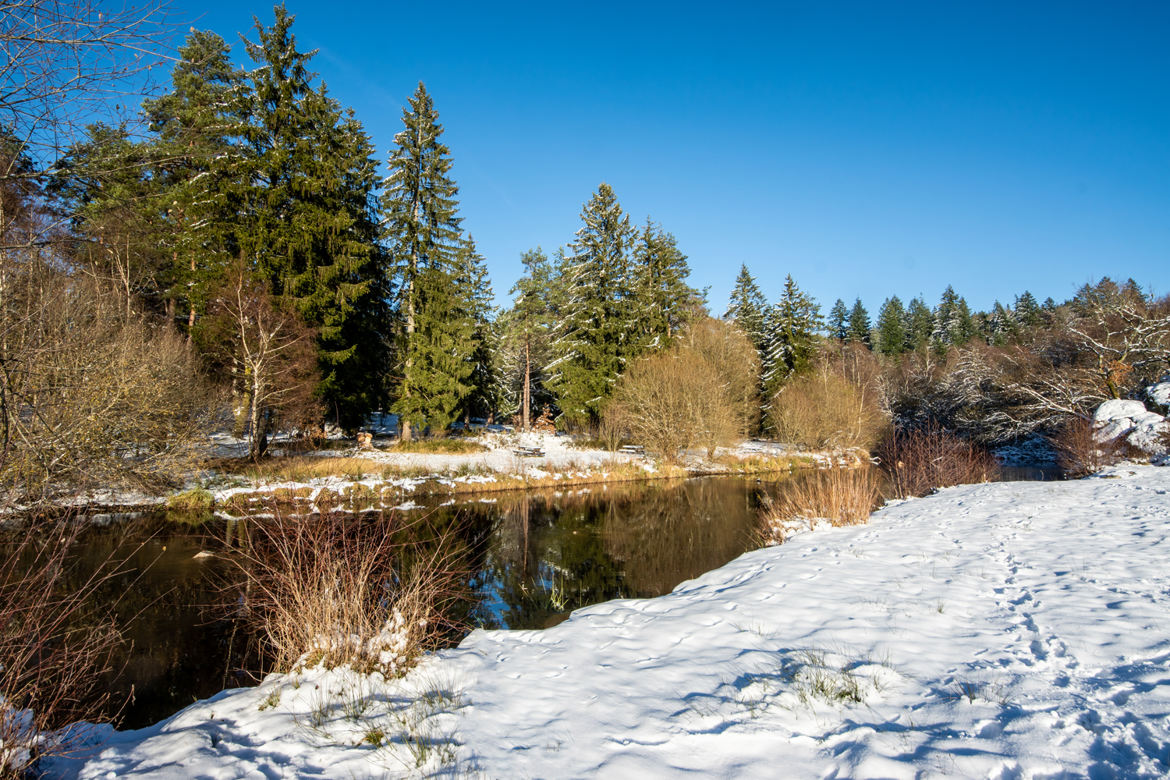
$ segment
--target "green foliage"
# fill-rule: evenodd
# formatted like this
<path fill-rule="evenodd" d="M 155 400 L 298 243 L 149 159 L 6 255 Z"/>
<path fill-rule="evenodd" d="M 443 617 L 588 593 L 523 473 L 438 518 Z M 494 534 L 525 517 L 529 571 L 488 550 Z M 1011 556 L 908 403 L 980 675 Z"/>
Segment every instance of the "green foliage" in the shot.
<path fill-rule="evenodd" d="M 639 236 L 633 254 L 632 291 L 635 338 L 641 348 L 663 348 L 702 306 L 700 293 L 685 282 L 690 272 L 686 256 L 678 249 L 676 238 L 648 219 L 645 227 Z"/>
<path fill-rule="evenodd" d="M 765 324 L 766 313 L 768 309 L 766 298 L 745 265 L 742 265 L 723 318 L 732 321 L 746 334 L 763 358 L 767 345 L 767 336 Z"/>
<path fill-rule="evenodd" d="M 838 298 L 831 309 L 829 314 L 827 327 L 830 338 L 843 341 L 848 337 L 849 310 L 843 300 Z"/>
<path fill-rule="evenodd" d="M 914 297 L 909 303 L 906 310 L 905 327 L 907 348 L 914 351 L 924 348 L 929 344 L 934 326 L 934 318 L 930 309 L 920 297 Z"/>
<path fill-rule="evenodd" d="M 885 301 L 880 309 L 876 332 L 876 350 L 889 357 L 894 357 L 902 353 L 906 348 L 908 337 L 905 321 L 907 316 L 902 303 L 898 296 L 893 296 Z"/>
<path fill-rule="evenodd" d="M 583 225 L 571 247 L 574 253 L 566 259 L 563 271 L 565 289 L 564 312 L 556 335 L 557 355 L 546 369 L 552 374 L 549 384 L 557 395 L 563 423 L 569 426 L 593 426 L 599 421 L 601 408 L 628 359 L 636 353 L 636 343 L 632 337 L 631 326 L 634 320 L 630 267 L 630 252 L 636 235 L 609 184 L 602 183 L 581 214 Z"/>
<path fill-rule="evenodd" d="M 821 327 L 819 307 L 813 298 L 799 289 L 792 276 L 788 274 L 781 298 L 769 312 L 767 320 L 768 346 L 763 363 L 763 383 L 766 397 L 771 397 L 787 377 L 804 372 L 811 367 L 820 339 L 817 334 Z"/>
<path fill-rule="evenodd" d="M 870 346 L 870 319 L 867 311 L 858 297 L 850 311 L 847 329 L 847 341 Z"/>
<path fill-rule="evenodd" d="M 545 406 L 555 404 L 555 398 L 547 386 L 547 377 L 542 368 L 552 359 L 552 334 L 558 306 L 556 300 L 557 283 L 556 270 L 545 253 L 538 248 L 524 253 L 520 259 L 525 270 L 510 291 L 515 296 L 512 307 L 503 314 L 500 321 L 503 338 L 502 370 L 506 403 L 520 413 L 522 426 L 527 423 Z"/>

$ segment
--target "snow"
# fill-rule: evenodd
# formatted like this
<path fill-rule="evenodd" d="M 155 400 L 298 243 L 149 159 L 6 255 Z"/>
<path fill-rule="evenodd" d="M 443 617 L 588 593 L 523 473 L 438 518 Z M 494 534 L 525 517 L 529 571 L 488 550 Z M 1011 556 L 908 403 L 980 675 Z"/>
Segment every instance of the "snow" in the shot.
<path fill-rule="evenodd" d="M 1125 465 L 1100 476 L 1074 482 L 1002 483 L 959 487 L 883 508 L 863 527 L 816 529 L 781 545 L 752 552 L 657 599 L 612 601 L 576 611 L 568 621 L 543 631 L 475 631 L 457 648 L 434 654 L 402 679 L 316 669 L 297 679 L 273 675 L 257 688 L 226 691 L 148 729 L 107 734 L 84 761 L 52 765 L 54 775 L 69 777 L 377 777 L 433 773 L 495 777 L 666 777 L 687 774 L 724 777 L 1165 777 L 1170 771 L 1170 481 L 1170 468 Z"/>
<path fill-rule="evenodd" d="M 1162 377 L 1159 382 L 1146 388 L 1147 395 L 1152 402 L 1165 408 L 1170 406 L 1170 373 Z"/>
<path fill-rule="evenodd" d="M 1161 415 L 1148 411 L 1142 402 L 1134 400 L 1110 400 L 1102 404 L 1094 414 L 1093 425 L 1097 440 L 1104 442 L 1123 440 L 1133 447 L 1149 455 L 1165 454 L 1167 448 L 1167 437 L 1170 437 L 1170 422 Z"/>

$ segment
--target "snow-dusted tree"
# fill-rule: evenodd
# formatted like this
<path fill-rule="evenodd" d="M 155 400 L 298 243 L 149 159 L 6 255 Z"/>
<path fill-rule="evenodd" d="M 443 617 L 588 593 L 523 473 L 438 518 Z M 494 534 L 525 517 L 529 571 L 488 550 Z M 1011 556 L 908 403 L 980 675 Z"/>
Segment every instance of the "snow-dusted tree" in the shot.
<path fill-rule="evenodd" d="M 827 328 L 829 337 L 841 341 L 845 341 L 849 335 L 849 310 L 843 300 L 838 298 L 831 309 L 828 317 Z"/>
<path fill-rule="evenodd" d="M 1015 298 L 1013 312 L 1015 321 L 1025 328 L 1035 328 L 1043 323 L 1042 310 L 1035 298 L 1028 290 Z"/>
<path fill-rule="evenodd" d="M 688 285 L 689 268 L 686 256 L 679 250 L 675 237 L 649 220 L 639 235 L 633 253 L 632 286 L 633 313 L 639 350 L 660 348 L 666 345 L 686 322 L 693 318 L 701 306 L 701 297 L 698 291 Z"/>
<path fill-rule="evenodd" d="M 431 385 L 445 379 L 427 375 L 436 368 L 432 361 L 420 366 L 416 360 L 418 350 L 411 347 L 417 332 L 424 324 L 433 334 L 439 325 L 422 319 L 441 320 L 448 314 L 438 304 L 455 302 L 453 296 L 438 289 L 443 283 L 450 284 L 461 244 L 456 185 L 449 173 L 451 165 L 448 148 L 440 141 L 442 129 L 432 100 L 421 81 L 403 114 L 405 129 L 398 134 L 388 163 L 390 171 L 382 201 L 385 238 L 391 258 L 397 293 L 396 302 L 400 321 L 398 339 L 401 364 L 392 410 L 399 414 L 401 438 L 410 440 L 413 426 L 432 418 Z M 419 277 L 431 270 L 428 280 L 434 289 L 424 296 Z M 449 416 L 455 405 L 445 401 L 441 406 Z M 424 311 L 424 301 L 431 307 Z"/>
<path fill-rule="evenodd" d="M 870 319 L 867 310 L 858 297 L 850 311 L 847 329 L 847 338 L 849 342 L 870 346 Z"/>
<path fill-rule="evenodd" d="M 948 347 L 965 345 L 975 334 L 975 328 L 971 313 L 966 301 L 955 293 L 952 286 L 948 285 L 941 297 L 940 302 L 934 313 L 934 328 L 932 332 L 931 341 L 936 350 L 945 351 Z"/>
<path fill-rule="evenodd" d="M 565 309 L 558 329 L 555 346 L 556 356 L 546 369 L 550 376 L 549 385 L 556 392 L 563 422 L 567 426 L 594 425 L 599 421 L 601 408 L 626 362 L 635 352 L 631 329 L 634 325 L 630 271 L 630 253 L 636 234 L 609 184 L 603 183 L 582 210 L 583 226 L 578 230 L 565 271 Z"/>
<path fill-rule="evenodd" d="M 742 265 L 730 297 L 729 304 L 722 318 L 733 322 L 745 333 L 762 357 L 767 347 L 767 335 L 765 327 L 765 320 L 768 307 L 767 300 L 749 271 L 746 265 Z"/>
<path fill-rule="evenodd" d="M 907 347 L 911 350 L 918 350 L 927 346 L 930 342 L 934 326 L 934 315 L 921 297 L 914 297 L 907 306 L 906 311 L 905 329 L 907 336 Z"/>
<path fill-rule="evenodd" d="M 764 398 L 770 398 L 787 377 L 805 371 L 811 366 L 819 341 L 818 332 L 822 326 L 819 307 L 813 298 L 800 290 L 792 277 L 788 274 L 780 299 L 769 312 L 768 325 L 769 342 L 763 366 Z"/>
<path fill-rule="evenodd" d="M 1001 346 L 1016 335 L 1017 323 L 1011 311 L 1004 307 L 999 301 L 995 301 L 992 310 L 985 315 L 981 315 L 981 330 L 985 340 L 990 345 Z"/>
<path fill-rule="evenodd" d="M 905 325 L 906 313 L 900 299 L 895 295 L 885 301 L 880 309 L 876 329 L 876 347 L 877 351 L 889 357 L 895 357 L 905 351 L 907 344 L 907 334 Z"/>

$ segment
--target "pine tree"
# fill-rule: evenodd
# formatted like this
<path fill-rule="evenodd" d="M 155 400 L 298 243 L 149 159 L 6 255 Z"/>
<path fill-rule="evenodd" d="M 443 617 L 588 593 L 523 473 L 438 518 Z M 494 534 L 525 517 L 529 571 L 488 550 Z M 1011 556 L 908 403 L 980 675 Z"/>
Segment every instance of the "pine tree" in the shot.
<path fill-rule="evenodd" d="M 664 347 L 693 316 L 699 306 L 700 294 L 685 282 L 690 272 L 686 256 L 678 249 L 676 238 L 648 219 L 645 227 L 639 236 L 633 253 L 632 290 L 638 345 L 638 350 Z"/>
<path fill-rule="evenodd" d="M 895 357 L 905 351 L 907 345 L 906 312 L 900 299 L 896 295 L 886 299 L 880 310 L 876 329 L 877 351 L 889 357 Z"/>
<path fill-rule="evenodd" d="M 770 398 L 786 378 L 809 370 L 815 355 L 818 341 L 817 333 L 822 326 L 819 308 L 814 299 L 800 290 L 792 277 L 788 275 L 780 299 L 771 310 L 768 325 L 769 339 L 762 379 L 766 398 Z"/>
<path fill-rule="evenodd" d="M 451 166 L 448 149 L 440 140 L 442 129 L 432 100 L 421 81 L 403 114 L 404 129 L 395 137 L 395 146 L 388 163 L 390 170 L 382 203 L 386 239 L 393 266 L 400 326 L 401 376 L 392 410 L 399 415 L 402 440 L 410 440 L 413 426 L 427 420 L 436 423 L 458 404 L 459 399 L 438 394 L 437 386 L 451 390 L 462 383 L 447 384 L 444 377 L 429 376 L 437 361 L 415 362 L 421 351 L 412 344 L 421 328 L 434 334 L 442 323 L 424 322 L 423 318 L 444 318 L 448 313 L 437 304 L 455 302 L 454 298 L 432 289 L 425 296 L 419 279 L 429 270 L 428 282 L 433 286 L 444 280 L 450 283 L 460 247 L 460 223 L 457 200 L 458 188 L 448 174 Z"/>
<path fill-rule="evenodd" d="M 907 348 L 911 350 L 919 350 L 929 345 L 931 340 L 934 327 L 934 315 L 921 297 L 915 297 L 909 303 L 906 310 L 905 328 L 907 341 Z"/>
<path fill-rule="evenodd" d="M 828 332 L 830 337 L 839 341 L 845 341 L 848 337 L 849 310 L 843 300 L 838 298 L 831 309 L 829 314 L 828 323 Z"/>
<path fill-rule="evenodd" d="M 635 232 L 608 184 L 603 183 L 584 207 L 581 216 L 584 225 L 578 230 L 566 271 L 567 298 L 564 315 L 557 337 L 557 356 L 548 368 L 552 373 L 550 384 L 555 391 L 565 423 L 569 425 L 594 425 L 600 418 L 600 410 L 628 359 L 636 355 L 636 345 L 630 337 L 634 319 L 629 263 Z"/>
<path fill-rule="evenodd" d="M 932 334 L 932 343 L 937 351 L 945 351 L 948 347 L 965 345 L 976 334 L 976 328 L 969 308 L 965 300 L 956 294 L 952 287 L 947 286 L 934 313 L 934 328 Z"/>
<path fill-rule="evenodd" d="M 858 297 L 850 311 L 847 330 L 847 338 L 848 342 L 870 346 L 870 319 L 867 311 Z"/>
<path fill-rule="evenodd" d="M 767 335 L 765 327 L 765 321 L 768 305 L 765 297 L 745 265 L 742 265 L 730 297 L 728 306 L 722 318 L 733 322 L 745 333 L 763 358 L 767 344 Z"/>

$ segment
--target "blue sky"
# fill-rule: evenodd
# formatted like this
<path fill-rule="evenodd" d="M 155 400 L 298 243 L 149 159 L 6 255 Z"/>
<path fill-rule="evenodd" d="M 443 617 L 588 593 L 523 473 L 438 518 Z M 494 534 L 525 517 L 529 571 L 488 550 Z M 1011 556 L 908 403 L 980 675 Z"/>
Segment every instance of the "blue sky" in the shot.
<path fill-rule="evenodd" d="M 339 100 L 354 109 L 384 157 L 401 125 L 401 108 L 421 78 L 435 99 L 452 153 L 465 224 L 486 257 L 498 298 L 503 299 L 520 271 L 519 254 L 539 244 L 549 251 L 572 240 L 584 201 L 606 180 L 637 223 L 649 216 L 676 235 L 692 266 L 692 284 L 710 288 L 711 309 L 720 315 L 740 264 L 745 262 L 773 301 L 789 273 L 827 309 L 836 298 L 861 298 L 874 314 L 885 297 L 923 295 L 932 306 L 948 283 L 979 309 L 1027 290 L 1061 300 L 1100 275 L 1134 279 L 1163 296 L 1170 288 L 1170 3 L 918 3 L 826 2 L 749 4 L 629 3 L 288 3 L 300 49 L 320 49 L 312 64 Z M 233 44 L 255 16 L 271 24 L 270 3 L 176 1 L 172 6 L 184 23 L 220 33 Z"/>

